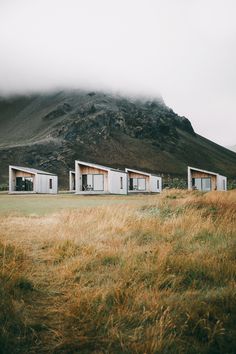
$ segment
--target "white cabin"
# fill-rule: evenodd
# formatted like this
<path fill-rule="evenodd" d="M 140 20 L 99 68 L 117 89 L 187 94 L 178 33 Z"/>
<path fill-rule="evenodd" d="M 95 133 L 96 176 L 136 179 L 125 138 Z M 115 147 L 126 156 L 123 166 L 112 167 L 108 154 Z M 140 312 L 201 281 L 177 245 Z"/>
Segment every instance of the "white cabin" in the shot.
<path fill-rule="evenodd" d="M 127 194 L 127 173 L 124 171 L 101 165 L 75 160 L 75 193 L 78 194 Z"/>
<path fill-rule="evenodd" d="M 19 194 L 30 193 L 39 193 L 58 194 L 58 177 L 54 174 L 47 172 L 31 168 L 25 167 L 15 166 L 11 165 L 9 168 L 9 193 L 15 193 Z"/>
<path fill-rule="evenodd" d="M 127 168 L 124 170 L 127 172 L 128 176 L 128 192 L 131 193 L 139 193 L 143 192 L 152 193 L 160 193 L 162 190 L 162 178 L 158 176 L 145 172 Z"/>
<path fill-rule="evenodd" d="M 226 191 L 227 189 L 227 177 L 221 175 L 217 173 L 188 166 L 188 189 L 191 190 L 193 189 L 203 191 L 213 191 L 211 190 Z"/>
<path fill-rule="evenodd" d="M 75 171 L 71 171 L 73 170 L 69 171 L 69 191 L 71 192 L 75 192 Z"/>

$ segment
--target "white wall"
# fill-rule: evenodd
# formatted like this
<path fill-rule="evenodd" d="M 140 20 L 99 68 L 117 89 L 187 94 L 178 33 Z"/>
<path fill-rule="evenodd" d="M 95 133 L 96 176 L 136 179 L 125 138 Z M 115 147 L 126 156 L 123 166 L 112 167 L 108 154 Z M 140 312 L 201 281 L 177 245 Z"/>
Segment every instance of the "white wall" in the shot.
<path fill-rule="evenodd" d="M 79 193 L 80 191 L 80 182 L 81 184 L 80 177 L 80 171 L 79 164 L 76 160 L 75 162 L 75 193 Z"/>
<path fill-rule="evenodd" d="M 14 185 L 13 180 L 14 176 L 12 168 L 9 166 L 9 193 L 13 192 L 14 190 Z"/>
<path fill-rule="evenodd" d="M 127 194 L 128 188 L 128 182 L 127 173 L 123 172 L 115 171 L 110 170 L 109 172 L 108 170 L 108 185 L 109 193 L 116 194 Z M 123 189 L 119 188 L 121 187 L 121 183 L 120 178 L 122 177 L 123 179 Z"/>
<path fill-rule="evenodd" d="M 155 193 L 159 192 L 159 194 L 162 190 L 162 178 L 160 177 L 151 175 L 150 178 L 150 192 L 154 192 Z M 159 189 L 157 185 L 158 184 L 157 181 L 159 181 Z"/>
<path fill-rule="evenodd" d="M 187 171 L 188 177 L 188 190 L 192 190 L 192 183 L 191 170 L 189 166 L 188 169 L 188 173 Z"/>
<path fill-rule="evenodd" d="M 221 175 L 217 175 L 217 190 L 219 191 L 223 191 L 227 190 L 227 179 L 226 177 Z"/>
<path fill-rule="evenodd" d="M 36 193 L 42 193 L 57 194 L 58 192 L 58 178 L 57 176 L 49 175 L 37 174 L 36 177 Z M 49 188 L 50 179 L 52 179 L 52 189 Z"/>
<path fill-rule="evenodd" d="M 75 185 L 75 172 L 73 171 L 69 171 L 69 191 L 75 191 L 75 189 L 73 189 L 73 186 L 77 187 Z"/>

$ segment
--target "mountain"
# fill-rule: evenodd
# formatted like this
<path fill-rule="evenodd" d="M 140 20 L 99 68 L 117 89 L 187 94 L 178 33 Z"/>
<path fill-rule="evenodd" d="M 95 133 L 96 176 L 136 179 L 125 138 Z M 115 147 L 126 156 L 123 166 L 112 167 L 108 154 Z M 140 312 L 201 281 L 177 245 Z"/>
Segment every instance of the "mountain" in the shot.
<path fill-rule="evenodd" d="M 173 110 L 167 107 L 162 99 L 154 99 L 134 98 L 109 94 L 100 92 L 89 92 L 78 90 L 73 90 L 24 96 L 0 97 L 0 184 L 7 181 L 9 164 L 28 166 L 47 170 L 59 174 L 60 187 L 68 187 L 68 170 L 74 168 L 74 159 L 79 159 L 120 168 L 128 166 L 134 168 L 162 174 L 186 178 L 187 165 L 190 165 L 219 172 L 232 178 L 236 176 L 236 154 L 216 144 L 197 134 L 193 129 L 189 120 L 176 114 Z"/>
<path fill-rule="evenodd" d="M 227 147 L 228 149 L 234 152 L 236 152 L 236 145 Z"/>

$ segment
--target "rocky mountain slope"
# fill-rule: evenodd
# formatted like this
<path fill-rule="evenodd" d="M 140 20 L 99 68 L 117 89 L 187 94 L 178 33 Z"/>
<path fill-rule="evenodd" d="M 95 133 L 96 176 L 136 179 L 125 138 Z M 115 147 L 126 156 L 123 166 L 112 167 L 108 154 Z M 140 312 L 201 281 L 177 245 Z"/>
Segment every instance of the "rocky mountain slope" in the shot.
<path fill-rule="evenodd" d="M 186 166 L 190 165 L 219 172 L 233 178 L 236 174 L 236 154 L 196 134 L 187 118 L 179 116 L 164 104 L 162 99 L 151 100 L 118 96 L 97 92 L 88 92 L 77 90 L 4 98 L 0 98 L 0 184 L 7 181 L 9 164 L 24 165 L 56 172 L 60 178 L 60 186 L 66 187 L 68 183 L 68 170 L 73 168 L 75 159 L 110 165 L 117 168 L 123 168 L 127 166 L 152 172 L 168 175 L 186 177 Z"/>

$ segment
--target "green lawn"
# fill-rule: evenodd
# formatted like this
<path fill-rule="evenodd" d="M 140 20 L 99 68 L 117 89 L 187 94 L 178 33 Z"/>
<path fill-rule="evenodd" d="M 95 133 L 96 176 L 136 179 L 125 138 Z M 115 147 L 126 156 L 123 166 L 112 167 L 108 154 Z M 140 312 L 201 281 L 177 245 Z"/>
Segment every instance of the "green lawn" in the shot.
<path fill-rule="evenodd" d="M 147 198 L 147 199 L 151 196 L 146 196 L 138 195 L 134 196 L 118 195 L 108 195 L 100 196 L 102 195 L 92 196 L 85 196 L 70 194 L 46 195 L 9 195 L 6 193 L 0 193 L 0 214 L 3 215 L 11 214 L 30 215 L 45 215 L 49 213 L 53 213 L 63 209 L 69 209 L 67 208 L 75 209 L 83 207 L 90 207 L 102 205 L 125 204 L 132 204 L 142 202 Z"/>

